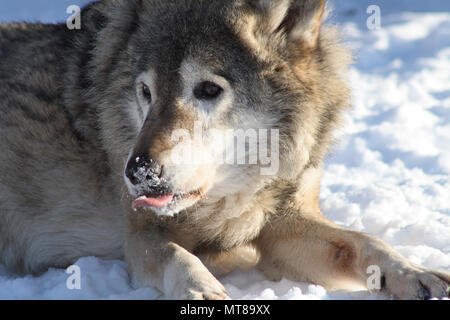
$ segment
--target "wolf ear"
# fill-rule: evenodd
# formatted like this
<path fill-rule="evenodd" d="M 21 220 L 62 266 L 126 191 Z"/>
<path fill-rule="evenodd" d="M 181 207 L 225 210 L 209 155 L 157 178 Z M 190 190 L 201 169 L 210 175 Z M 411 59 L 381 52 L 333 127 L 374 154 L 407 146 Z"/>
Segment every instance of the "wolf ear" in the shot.
<path fill-rule="evenodd" d="M 250 0 L 251 4 L 260 14 L 261 19 L 260 22 L 260 31 L 271 34 L 280 32 L 285 34 L 289 42 L 300 42 L 309 47 L 314 47 L 316 46 L 325 9 L 325 0 Z"/>

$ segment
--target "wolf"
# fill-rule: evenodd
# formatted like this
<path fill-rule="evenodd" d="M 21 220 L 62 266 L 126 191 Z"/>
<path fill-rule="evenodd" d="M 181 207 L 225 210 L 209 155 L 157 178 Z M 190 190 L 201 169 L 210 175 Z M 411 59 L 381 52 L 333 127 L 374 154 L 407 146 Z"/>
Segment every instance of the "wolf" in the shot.
<path fill-rule="evenodd" d="M 368 234 L 346 229 L 329 220 L 321 213 L 319 199 L 323 160 L 334 141 L 334 134 L 350 101 L 345 75 L 352 56 L 340 41 L 337 29 L 325 23 L 327 8 L 325 0 L 101 0 L 88 5 L 81 10 L 81 29 L 70 30 L 65 24 L 40 24 L 18 23 L 0 24 L 0 262 L 16 274 L 40 274 L 50 267 L 65 268 L 81 257 L 94 256 L 105 259 L 124 259 L 127 263 L 131 284 L 136 287 L 156 286 L 168 299 L 230 299 L 217 277 L 235 268 L 257 267 L 273 280 L 285 278 L 319 284 L 331 290 L 367 284 L 367 269 L 376 265 L 380 272 L 379 287 L 371 289 L 397 299 L 424 299 L 448 296 L 450 276 L 446 271 L 430 270 L 411 263 L 382 241 Z M 237 154 L 236 158 L 247 159 L 261 149 L 271 155 L 274 171 L 263 175 L 264 162 L 243 163 L 220 161 L 178 161 L 188 156 L 174 156 L 180 145 L 192 154 L 222 154 L 231 144 L 211 134 L 212 130 L 219 134 L 238 129 L 267 133 L 266 145 L 262 135 L 255 140 L 249 134 L 243 138 L 244 154 Z M 202 138 L 184 142 L 198 130 Z"/>

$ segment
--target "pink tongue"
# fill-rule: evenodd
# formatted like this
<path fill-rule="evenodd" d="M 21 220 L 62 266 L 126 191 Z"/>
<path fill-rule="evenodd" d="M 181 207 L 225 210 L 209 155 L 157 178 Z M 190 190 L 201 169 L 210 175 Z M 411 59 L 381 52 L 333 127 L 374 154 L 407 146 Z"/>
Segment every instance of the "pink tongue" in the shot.
<path fill-rule="evenodd" d="M 147 208 L 148 207 L 153 207 L 160 208 L 165 206 L 172 200 L 174 196 L 173 194 L 168 194 L 170 195 L 166 195 L 155 197 L 150 197 L 152 198 L 146 197 L 141 197 L 135 200 L 132 205 L 133 209 L 137 209 L 139 207 Z"/>

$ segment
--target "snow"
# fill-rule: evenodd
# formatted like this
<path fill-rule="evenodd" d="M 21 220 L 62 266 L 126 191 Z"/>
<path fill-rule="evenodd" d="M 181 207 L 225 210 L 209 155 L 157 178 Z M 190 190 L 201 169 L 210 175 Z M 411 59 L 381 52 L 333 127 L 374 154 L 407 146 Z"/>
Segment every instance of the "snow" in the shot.
<path fill-rule="evenodd" d="M 343 27 L 346 41 L 354 51 L 356 60 L 348 77 L 353 89 L 353 107 L 347 114 L 347 126 L 340 131 L 341 142 L 327 160 L 321 195 L 321 206 L 326 215 L 341 225 L 378 236 L 389 243 L 408 259 L 423 266 L 450 271 L 450 9 L 450 2 L 446 0 L 413 1 L 409 0 L 384 1 L 366 0 L 334 0 L 335 10 L 330 19 Z M 121 261 L 104 261 L 90 257 L 80 259 L 77 263 L 81 271 L 81 290 L 68 290 L 66 282 L 71 275 L 60 269 L 52 269 L 40 277 L 17 277 L 9 274 L 0 265 L 0 299 L 158 299 L 163 298 L 157 290 L 150 288 L 133 290 L 129 284 L 125 263 Z M 243 271 L 237 270 L 221 279 L 233 299 L 382 299 L 382 297 L 364 292 L 328 292 L 320 286 L 283 280 L 279 282 L 268 281 L 258 270 Z M 62 21 L 68 16 L 64 10 L 68 5 L 84 3 L 88 1 L 62 0 L 55 1 L 0 0 L 0 21 L 23 20 Z M 381 10 L 381 29 L 369 30 L 366 24 L 368 5 L 378 5 Z"/>

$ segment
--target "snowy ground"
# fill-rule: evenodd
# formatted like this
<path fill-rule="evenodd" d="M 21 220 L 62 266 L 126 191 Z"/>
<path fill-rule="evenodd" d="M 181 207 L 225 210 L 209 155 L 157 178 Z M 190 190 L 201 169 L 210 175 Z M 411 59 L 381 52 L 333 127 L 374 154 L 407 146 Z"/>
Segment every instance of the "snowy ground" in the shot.
<path fill-rule="evenodd" d="M 345 226 L 381 237 L 407 258 L 426 267 L 450 270 L 450 2 L 446 0 L 387 0 L 383 1 L 349 0 L 334 0 L 335 10 L 330 19 L 343 25 L 347 41 L 354 50 L 357 59 L 349 76 L 353 91 L 353 109 L 348 112 L 348 124 L 341 132 L 342 142 L 328 159 L 321 195 L 323 211 L 328 217 Z M 129 287 L 125 264 L 119 261 L 103 261 L 93 258 L 84 258 L 77 262 L 82 271 L 81 290 L 68 290 L 66 286 L 67 275 L 64 270 L 51 270 L 40 277 L 17 278 L 7 274 L 0 265 L 0 299 L 160 299 L 160 293 L 150 288 L 135 291 Z M 376 299 L 381 297 L 359 293 L 327 293 L 322 287 L 283 280 L 275 283 L 267 280 L 257 270 L 236 271 L 222 280 L 233 299 L 340 299 L 363 298 Z M 65 8 L 70 4 L 82 3 L 87 1 L 64 0 L 52 1 L 0 0 L 0 22 L 21 19 L 51 21 L 66 19 Z M 366 25 L 366 8 L 373 3 L 381 8 L 381 30 L 369 30 Z"/>

